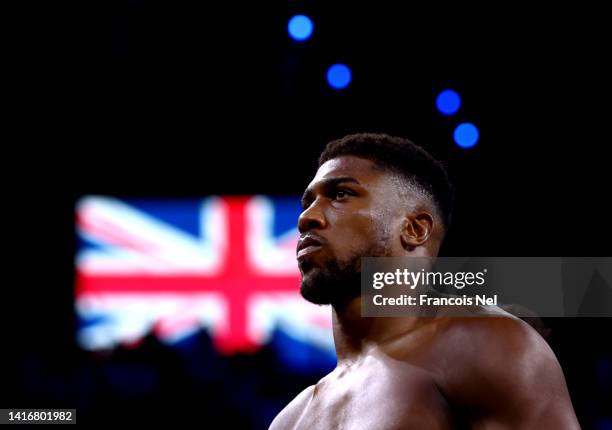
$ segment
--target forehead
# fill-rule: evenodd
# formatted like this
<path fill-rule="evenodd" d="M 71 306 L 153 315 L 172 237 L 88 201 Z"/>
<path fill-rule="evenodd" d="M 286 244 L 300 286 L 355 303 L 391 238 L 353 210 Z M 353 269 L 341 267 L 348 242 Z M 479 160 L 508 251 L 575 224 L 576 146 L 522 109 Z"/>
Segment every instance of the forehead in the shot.
<path fill-rule="evenodd" d="M 373 161 L 355 156 L 348 155 L 338 157 L 327 161 L 320 166 L 310 185 L 311 187 L 321 180 L 339 177 L 351 177 L 363 184 L 378 180 L 383 176 L 387 176 L 385 172 L 377 167 Z"/>

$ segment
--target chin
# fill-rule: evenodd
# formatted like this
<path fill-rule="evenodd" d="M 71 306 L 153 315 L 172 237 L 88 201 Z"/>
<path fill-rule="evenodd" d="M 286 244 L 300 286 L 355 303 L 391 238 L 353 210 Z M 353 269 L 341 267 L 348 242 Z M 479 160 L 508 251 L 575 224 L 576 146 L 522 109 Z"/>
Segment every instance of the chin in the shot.
<path fill-rule="evenodd" d="M 320 305 L 327 305 L 331 303 L 330 290 L 334 288 L 326 282 L 321 270 L 313 267 L 309 269 L 306 273 L 303 273 L 300 288 L 300 292 L 303 298 L 312 303 Z"/>
<path fill-rule="evenodd" d="M 334 265 L 330 265 L 333 267 L 311 267 L 307 270 L 302 272 L 302 278 L 300 292 L 303 298 L 312 303 L 320 305 L 339 304 L 346 302 L 361 295 L 360 272 L 353 269 L 344 271 L 340 270 Z"/>

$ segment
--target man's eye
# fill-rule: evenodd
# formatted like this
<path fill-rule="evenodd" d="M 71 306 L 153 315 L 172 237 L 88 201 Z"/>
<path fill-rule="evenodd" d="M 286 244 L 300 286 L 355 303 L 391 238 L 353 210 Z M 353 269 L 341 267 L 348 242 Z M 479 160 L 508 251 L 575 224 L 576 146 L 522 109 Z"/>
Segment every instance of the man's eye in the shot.
<path fill-rule="evenodd" d="M 334 199 L 336 200 L 340 200 L 345 198 L 352 194 L 346 190 L 336 190 L 334 193 Z"/>

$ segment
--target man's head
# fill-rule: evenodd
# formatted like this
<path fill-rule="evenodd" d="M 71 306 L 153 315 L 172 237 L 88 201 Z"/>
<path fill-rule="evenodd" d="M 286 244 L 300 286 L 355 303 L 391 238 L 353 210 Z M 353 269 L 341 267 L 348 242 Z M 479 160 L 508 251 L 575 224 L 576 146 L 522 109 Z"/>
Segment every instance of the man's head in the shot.
<path fill-rule="evenodd" d="M 382 134 L 355 134 L 329 143 L 321 154 L 317 173 L 307 188 L 302 199 L 303 210 L 298 222 L 301 238 L 298 244 L 297 257 L 302 276 L 301 293 L 309 301 L 320 304 L 331 304 L 348 300 L 359 295 L 360 283 L 361 257 L 398 256 L 436 256 L 450 221 L 453 193 L 445 168 L 420 147 L 407 140 Z"/>

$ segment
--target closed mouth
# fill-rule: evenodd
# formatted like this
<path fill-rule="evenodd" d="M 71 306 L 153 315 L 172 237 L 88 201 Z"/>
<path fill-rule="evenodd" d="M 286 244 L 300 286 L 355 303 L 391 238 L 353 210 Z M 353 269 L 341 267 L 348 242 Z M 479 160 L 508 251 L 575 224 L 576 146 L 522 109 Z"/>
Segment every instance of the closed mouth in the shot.
<path fill-rule="evenodd" d="M 315 239 L 311 236 L 306 236 L 299 240 L 296 250 L 297 255 L 295 257 L 299 258 L 310 253 L 314 252 L 318 250 L 323 246 L 320 240 Z"/>

